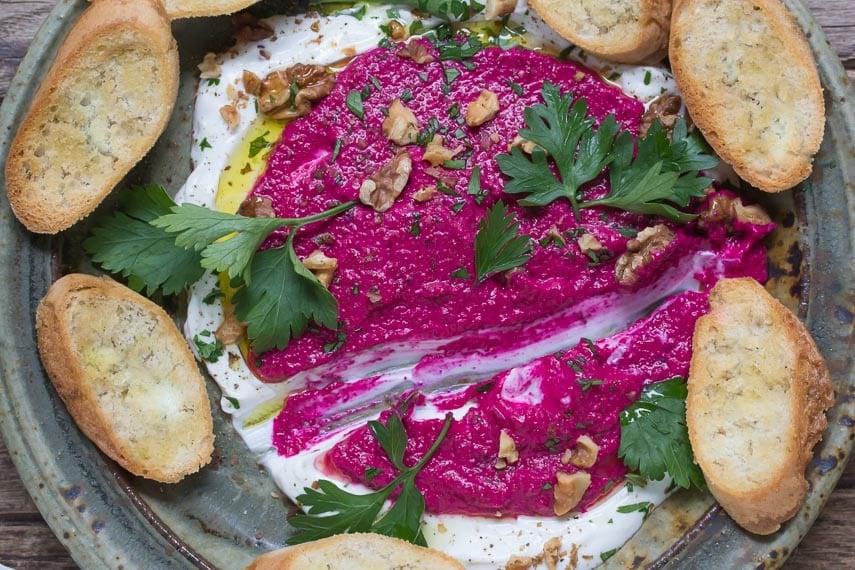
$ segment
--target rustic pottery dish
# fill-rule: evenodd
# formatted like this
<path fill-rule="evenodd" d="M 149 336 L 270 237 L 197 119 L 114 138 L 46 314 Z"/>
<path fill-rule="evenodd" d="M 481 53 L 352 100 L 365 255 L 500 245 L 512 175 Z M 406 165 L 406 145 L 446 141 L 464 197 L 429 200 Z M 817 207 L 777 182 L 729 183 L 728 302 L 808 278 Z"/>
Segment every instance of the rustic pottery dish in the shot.
<path fill-rule="evenodd" d="M 131 477 L 106 458 L 77 430 L 42 369 L 35 346 L 34 309 L 54 278 L 69 270 L 93 271 L 78 247 L 88 230 L 86 223 L 56 237 L 29 234 L 12 215 L 3 191 L 0 195 L 0 285 L 6 296 L 0 312 L 0 427 L 22 480 L 52 529 L 82 568 L 241 568 L 262 552 L 282 545 L 290 530 L 284 519 L 293 507 L 277 493 L 270 479 L 260 470 L 218 407 L 219 393 L 212 382 L 210 393 L 215 414 L 216 454 L 210 467 L 171 487 Z M 796 517 L 774 535 L 760 539 L 741 530 L 705 495 L 679 492 L 655 511 L 637 535 L 607 563 L 607 567 L 673 567 L 716 568 L 775 567 L 782 564 L 811 526 L 844 469 L 855 435 L 855 379 L 852 375 L 852 339 L 855 290 L 852 220 L 855 209 L 855 97 L 841 66 L 818 25 L 798 0 L 783 0 L 807 34 L 817 60 L 825 93 L 828 118 L 825 138 L 809 180 L 781 196 L 753 196 L 773 211 L 781 229 L 770 239 L 770 289 L 805 320 L 830 367 L 838 399 L 829 413 L 829 426 L 806 473 L 811 485 L 806 504 Z M 231 39 L 229 18 L 180 20 L 172 24 L 181 52 L 182 85 L 169 128 L 150 154 L 128 177 L 128 183 L 158 182 L 174 193 L 190 171 L 189 145 L 198 63 L 205 52 L 225 48 Z M 88 3 L 84 0 L 61 0 L 33 41 L 0 109 L 0 162 L 5 162 L 9 143 L 64 34 Z M 274 8 L 275 1 L 257 6 L 258 15 Z"/>

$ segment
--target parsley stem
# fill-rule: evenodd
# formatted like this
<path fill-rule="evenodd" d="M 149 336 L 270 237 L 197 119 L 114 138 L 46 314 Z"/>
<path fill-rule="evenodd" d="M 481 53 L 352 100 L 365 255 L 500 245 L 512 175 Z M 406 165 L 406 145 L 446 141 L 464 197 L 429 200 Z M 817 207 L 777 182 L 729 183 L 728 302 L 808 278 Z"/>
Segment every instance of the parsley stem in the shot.
<path fill-rule="evenodd" d="M 378 492 L 390 491 L 398 486 L 408 478 L 414 477 L 419 472 L 435 453 L 447 434 L 451 426 L 453 419 L 453 415 L 449 412 L 445 415 L 445 420 L 442 429 L 430 448 L 421 459 L 414 465 L 402 471 L 388 484 Z"/>
<path fill-rule="evenodd" d="M 279 227 L 290 226 L 298 228 L 308 224 L 335 216 L 348 210 L 359 203 L 358 201 L 350 201 L 338 205 L 314 215 L 298 218 L 280 218 L 279 222 L 283 225 Z"/>

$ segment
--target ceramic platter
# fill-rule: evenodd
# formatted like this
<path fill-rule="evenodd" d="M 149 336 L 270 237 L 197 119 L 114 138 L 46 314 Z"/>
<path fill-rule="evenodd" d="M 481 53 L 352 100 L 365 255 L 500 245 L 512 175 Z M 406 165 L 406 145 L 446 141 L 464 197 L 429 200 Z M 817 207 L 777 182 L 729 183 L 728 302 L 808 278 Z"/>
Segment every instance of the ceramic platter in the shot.
<path fill-rule="evenodd" d="M 80 240 L 88 231 L 86 224 L 54 237 L 29 234 L 12 215 L 3 190 L 0 194 L 0 331 L 0 428 L 20 475 L 48 523 L 82 568 L 241 568 L 261 552 L 283 545 L 290 529 L 284 519 L 294 507 L 280 498 L 219 409 L 219 392 L 211 381 L 209 390 L 215 414 L 216 454 L 211 465 L 178 485 L 167 486 L 131 477 L 104 456 L 79 432 L 50 383 L 37 357 L 34 328 L 34 308 L 55 278 L 68 270 L 94 271 L 79 251 Z M 741 530 L 705 494 L 677 493 L 654 513 L 639 533 L 606 564 L 613 568 L 638 567 L 746 568 L 779 566 L 807 532 L 840 477 L 855 437 L 855 381 L 852 376 L 852 344 L 854 287 L 852 218 L 855 208 L 855 105 L 844 71 L 818 25 L 798 0 L 783 0 L 807 34 L 818 63 L 827 105 L 826 134 L 810 179 L 790 193 L 761 198 L 781 228 L 770 239 L 770 289 L 804 319 L 830 366 L 838 398 L 829 413 L 829 426 L 807 472 L 811 487 L 806 504 L 794 519 L 775 535 L 760 539 Z M 172 25 L 181 53 L 182 84 L 170 127 L 147 158 L 131 172 L 126 183 L 158 182 L 174 193 L 190 171 L 190 131 L 198 64 L 205 52 L 224 49 L 231 43 L 229 18 L 179 20 Z M 87 4 L 86 0 L 61 0 L 34 40 L 0 109 L 0 159 L 4 164 L 9 143 L 62 38 Z M 260 16 L 274 8 L 271 1 L 255 6 Z"/>

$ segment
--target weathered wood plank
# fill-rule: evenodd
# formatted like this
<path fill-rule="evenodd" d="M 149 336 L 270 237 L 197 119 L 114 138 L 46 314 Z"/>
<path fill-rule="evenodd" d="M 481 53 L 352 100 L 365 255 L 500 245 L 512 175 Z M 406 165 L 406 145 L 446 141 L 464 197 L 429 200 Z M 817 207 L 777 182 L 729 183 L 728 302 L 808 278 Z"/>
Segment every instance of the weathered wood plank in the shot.
<path fill-rule="evenodd" d="M 64 548 L 45 524 L 16 473 L 4 444 L 0 439 L 0 563 L 22 570 L 60 570 L 77 568 Z M 796 569 L 855 568 L 855 544 L 852 539 L 852 528 L 855 524 L 855 463 L 850 463 L 828 504 L 809 533 L 785 567 Z M 55 4 L 57 0 L 0 0 L 0 100 L 4 96 L 17 67 L 36 31 Z M 855 3 L 851 0 L 805 0 L 825 32 L 833 49 L 838 53 L 851 79 L 855 82 Z"/>

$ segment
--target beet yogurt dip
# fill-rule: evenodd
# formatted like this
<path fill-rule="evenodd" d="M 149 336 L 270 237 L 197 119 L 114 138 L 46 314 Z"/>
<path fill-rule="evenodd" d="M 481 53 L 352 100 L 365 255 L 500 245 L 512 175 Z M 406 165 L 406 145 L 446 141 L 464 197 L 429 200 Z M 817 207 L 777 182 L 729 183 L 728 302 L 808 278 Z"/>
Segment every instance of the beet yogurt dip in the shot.
<path fill-rule="evenodd" d="M 750 276 L 765 281 L 765 250 L 761 241 L 773 224 L 741 222 L 716 213 L 735 196 L 719 190 L 693 206 L 702 216 L 685 225 L 607 208 L 584 209 L 576 219 L 566 199 L 538 208 L 523 207 L 503 191 L 504 181 L 494 157 L 507 151 L 523 124 L 524 109 L 542 101 L 540 91 L 546 80 L 585 100 L 596 125 L 613 113 L 621 128 L 637 136 L 645 107 L 579 64 L 523 49 L 485 48 L 466 60 L 444 60 L 430 42 L 413 40 L 429 57 L 420 64 L 402 52 L 404 44 L 378 48 L 357 57 L 339 75 L 334 90 L 307 115 L 288 124 L 251 196 L 269 198 L 278 217 L 307 216 L 358 197 L 361 184 L 405 149 L 413 161 L 408 183 L 391 208 L 381 213 L 361 204 L 344 214 L 303 228 L 294 241 L 301 259 L 319 249 L 339 264 L 329 288 L 339 303 L 340 331 L 319 330 L 292 341 L 286 349 L 254 355 L 255 371 L 264 381 L 279 382 L 313 369 L 321 379 L 287 398 L 283 412 L 274 420 L 273 443 L 281 455 L 294 456 L 336 433 L 330 426 L 361 406 L 369 408 L 383 375 L 347 375 L 348 366 L 391 345 L 415 348 L 415 370 L 431 366 L 432 359 L 452 357 L 475 364 L 485 353 L 510 354 L 535 341 L 530 332 L 584 330 L 598 311 L 607 322 L 620 300 L 649 293 L 651 300 L 667 299 L 646 316 L 620 332 L 579 342 L 580 335 L 567 335 L 562 350 L 509 360 L 502 373 L 445 391 L 410 391 L 404 420 L 409 440 L 404 462 L 411 465 L 424 455 L 440 430 L 444 411 L 455 411 L 455 422 L 435 455 L 416 479 L 429 512 L 492 516 L 553 515 L 553 491 L 557 473 L 587 472 L 592 479 L 577 509 L 585 510 L 616 484 L 627 470 L 616 455 L 620 436 L 618 413 L 637 398 L 645 384 L 687 374 L 695 319 L 707 311 L 707 290 L 721 277 Z M 500 199 L 520 223 L 520 233 L 533 237 L 531 260 L 518 269 L 475 282 L 474 241 L 480 219 Z M 397 474 L 365 424 L 349 430 L 323 459 L 322 471 L 379 489 Z M 400 146 L 383 136 L 381 126 L 395 98 L 414 113 L 421 131 L 417 143 Z M 666 236 L 629 279 L 616 279 L 616 265 L 637 233 Z M 496 94 L 499 114 L 480 126 L 469 127 L 463 119 L 466 107 L 485 89 Z M 421 158 L 434 134 L 443 135 L 445 148 L 460 149 L 449 163 L 433 166 Z M 579 466 L 561 460 L 585 436 L 598 448 L 595 464 Z M 512 440 L 520 459 L 496 467 L 501 434 Z M 608 193 L 607 177 L 602 176 L 581 188 L 588 198 Z M 347 108 L 347 96 L 354 91 L 362 93 L 364 117 Z M 594 252 L 583 250 L 579 240 L 589 233 L 603 247 Z M 587 302 L 587 313 L 555 318 Z M 531 325 L 549 320 L 548 328 Z"/>

